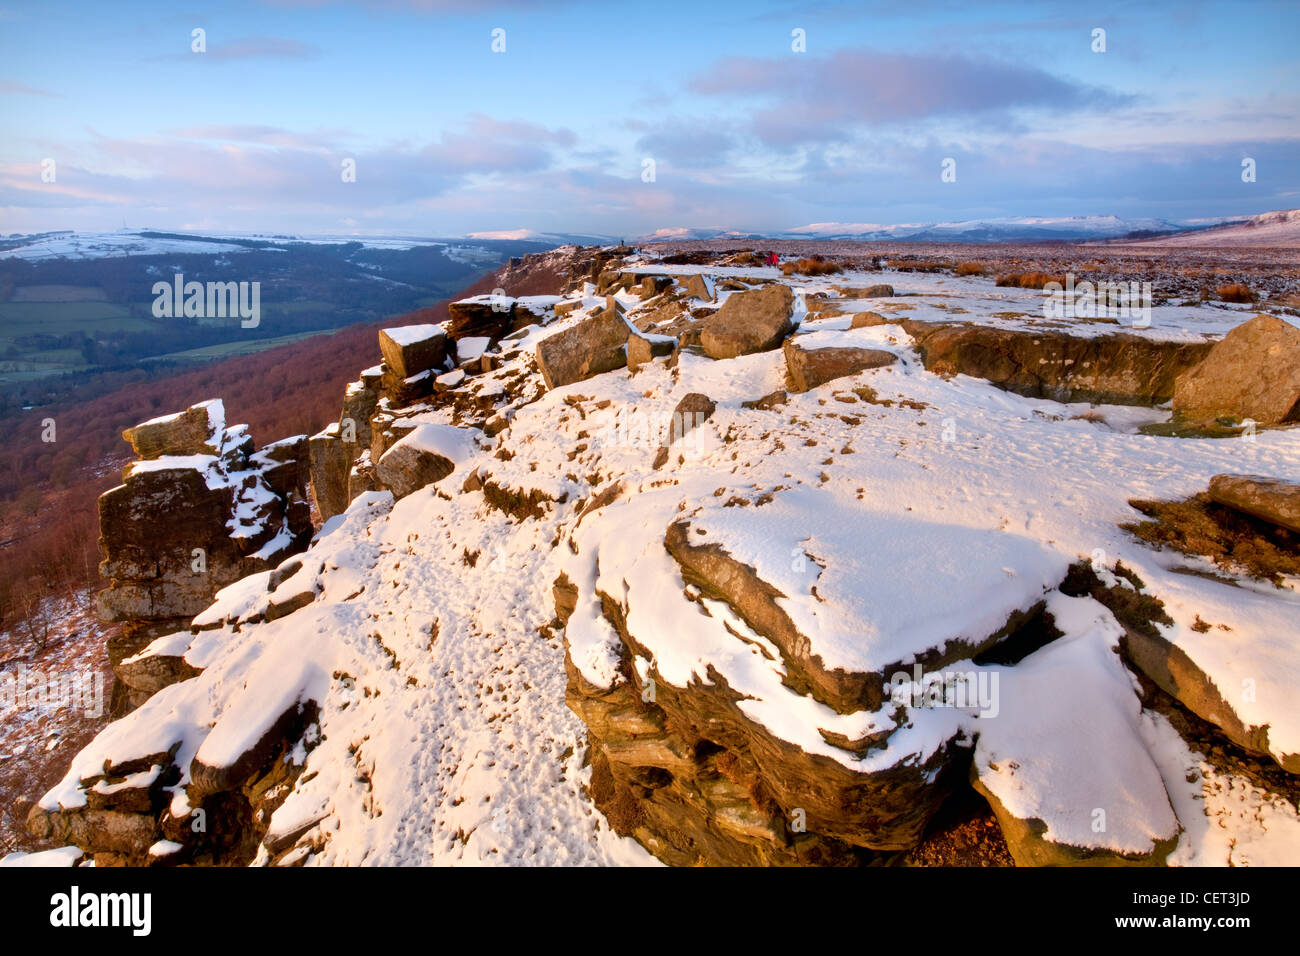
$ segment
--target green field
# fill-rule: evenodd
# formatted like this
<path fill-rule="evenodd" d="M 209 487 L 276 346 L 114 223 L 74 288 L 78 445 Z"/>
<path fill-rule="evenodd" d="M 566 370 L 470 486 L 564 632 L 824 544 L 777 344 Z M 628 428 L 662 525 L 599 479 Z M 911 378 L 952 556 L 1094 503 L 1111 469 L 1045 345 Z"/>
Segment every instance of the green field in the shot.
<path fill-rule="evenodd" d="M 205 361 L 239 355 L 251 354 L 316 336 L 332 334 L 338 330 L 329 330 L 312 331 L 270 338 L 255 339 L 231 342 L 144 358 L 141 362 L 164 361 Z"/>
<path fill-rule="evenodd" d="M 92 286 L 79 286 L 55 284 L 21 286 L 13 290 L 12 301 L 19 302 L 63 302 L 104 301 L 107 297 L 102 289 Z"/>
<path fill-rule="evenodd" d="M 0 345 L 22 336 L 41 334 L 59 335 L 85 331 L 145 331 L 155 326 L 150 320 L 132 317 L 125 306 L 105 302 L 84 301 L 80 302 L 0 302 Z"/>

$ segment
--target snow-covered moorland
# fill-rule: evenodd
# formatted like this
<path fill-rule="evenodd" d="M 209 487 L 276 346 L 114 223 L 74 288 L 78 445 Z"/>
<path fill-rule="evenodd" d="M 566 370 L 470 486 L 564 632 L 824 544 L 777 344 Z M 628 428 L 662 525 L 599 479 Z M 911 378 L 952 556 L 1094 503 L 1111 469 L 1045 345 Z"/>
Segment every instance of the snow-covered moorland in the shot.
<path fill-rule="evenodd" d="M 192 834 L 196 810 L 256 836 L 242 859 L 279 864 L 606 864 L 863 860 L 913 846 L 945 797 L 973 786 L 991 804 L 1017 862 L 1148 862 L 1203 865 L 1300 863 L 1295 790 L 1210 757 L 1166 715 L 1170 701 L 1126 659 L 1127 630 L 1146 627 L 1216 689 L 1241 725 L 1267 731 L 1246 760 L 1289 765 L 1300 752 L 1300 596 L 1294 575 L 1270 583 L 1171 549 L 1158 551 L 1119 526 L 1141 519 L 1129 499 L 1187 499 L 1223 472 L 1300 480 L 1300 436 L 1293 426 L 1216 439 L 1153 434 L 1172 414 L 1164 400 L 1143 406 L 1029 397 L 969 375 L 928 369 L 914 323 L 976 324 L 1020 335 L 1136 336 L 1158 344 L 1207 347 L 1252 314 L 1229 307 L 1156 306 L 1147 329 L 1043 320 L 1043 292 L 948 276 L 849 272 L 813 279 L 757 267 L 672 266 L 634 255 L 617 265 L 622 282 L 580 275 L 565 297 L 533 301 L 516 331 L 468 329 L 467 352 L 403 388 L 427 390 L 414 401 L 378 400 L 374 442 L 353 472 L 356 493 L 300 556 L 224 588 L 191 629 L 162 637 L 138 656 L 179 657 L 201 674 L 163 688 L 89 744 L 39 805 L 56 840 L 93 845 L 89 815 L 126 790 L 146 795 L 128 825 L 154 842 L 154 858 L 216 852 Z M 791 331 L 784 345 L 715 360 L 698 335 L 731 297 L 776 284 L 792 288 Z M 648 359 L 559 384 L 545 343 L 597 321 L 642 342 Z M 402 497 L 362 477 L 400 447 L 450 462 L 453 469 Z M 833 358 L 863 367 L 795 392 L 791 364 Z M 1161 602 L 1164 615 L 1136 623 L 1118 610 L 1139 596 Z M 247 815 L 210 809 L 231 792 L 242 792 Z M 1033 626 L 1047 629 L 1037 641 L 1001 654 Z M 665 834 L 674 813 L 691 846 Z M 908 794 L 906 810 L 891 806 L 884 791 Z"/>

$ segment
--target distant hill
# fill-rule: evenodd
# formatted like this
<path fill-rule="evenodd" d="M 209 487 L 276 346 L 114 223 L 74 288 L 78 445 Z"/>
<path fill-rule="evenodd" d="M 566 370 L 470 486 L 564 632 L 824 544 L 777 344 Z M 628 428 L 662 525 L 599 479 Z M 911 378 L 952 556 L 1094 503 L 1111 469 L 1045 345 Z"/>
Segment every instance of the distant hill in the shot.
<path fill-rule="evenodd" d="M 1191 220 L 1169 220 L 1153 218 L 1127 219 L 1114 216 L 1085 216 L 1081 217 L 1009 217 L 946 222 L 894 224 L 823 222 L 767 233 L 756 233 L 694 228 L 667 228 L 637 239 L 641 241 L 800 239 L 912 242 L 983 243 L 1073 242 L 1129 237 L 1170 235 L 1240 221 L 1236 219 Z"/>
<path fill-rule="evenodd" d="M 1146 239 L 1136 242 L 1119 240 L 1125 244 L 1158 247 L 1179 247 L 1242 248 L 1255 247 L 1300 248 L 1300 209 L 1274 211 L 1258 215 L 1247 220 L 1205 229 Z"/>

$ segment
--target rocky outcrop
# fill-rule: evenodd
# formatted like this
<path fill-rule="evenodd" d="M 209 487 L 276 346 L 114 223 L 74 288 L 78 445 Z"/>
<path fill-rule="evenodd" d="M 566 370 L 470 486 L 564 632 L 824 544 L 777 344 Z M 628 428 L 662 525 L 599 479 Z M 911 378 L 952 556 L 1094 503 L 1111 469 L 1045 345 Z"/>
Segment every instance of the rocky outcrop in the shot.
<path fill-rule="evenodd" d="M 756 290 L 731 293 L 715 315 L 705 321 L 700 334 L 700 343 L 707 355 L 715 359 L 726 359 L 776 348 L 793 329 L 793 294 L 787 285 L 771 284 Z"/>
<path fill-rule="evenodd" d="M 1211 349 L 1200 364 L 1179 376 L 1173 396 L 1174 412 L 1193 425 L 1209 425 L 1220 419 L 1242 422 L 1248 419 L 1259 425 L 1274 425 L 1300 420 L 1300 328 L 1280 318 L 1261 314 L 1236 327 Z"/>
<path fill-rule="evenodd" d="M 1275 478 L 1251 475 L 1224 475 L 1213 476 L 1209 486 L 1209 497 L 1219 503 L 1296 532 L 1300 534 L 1300 484 Z"/>
<path fill-rule="evenodd" d="M 312 495 L 322 520 L 327 520 L 345 509 L 349 501 L 348 480 L 351 460 L 349 444 L 342 440 L 339 423 L 335 422 L 309 439 L 309 459 Z"/>
<path fill-rule="evenodd" d="M 516 304 L 514 299 L 502 296 L 485 295 L 449 303 L 448 310 L 447 334 L 454 340 L 469 337 L 487 337 L 495 341 L 515 330 L 516 316 Z"/>
<path fill-rule="evenodd" d="M 720 674 L 710 670 L 710 680 L 679 689 L 659 678 L 653 669 L 641 673 L 628 662 L 645 651 L 627 629 L 616 603 L 604 598 L 605 614 L 619 634 L 624 650 L 623 681 L 608 689 L 588 683 L 566 655 L 567 703 L 586 723 L 593 751 L 590 795 L 618 833 L 633 836 L 660 859 L 673 865 L 857 865 L 878 859 L 877 851 L 902 849 L 916 844 L 928 820 L 950 790 L 950 780 L 941 772 L 950 755 L 945 746 L 921 766 L 895 766 L 873 774 L 857 773 L 824 756 L 810 754 L 778 738 L 747 717 L 738 705 L 742 699 Z"/>
<path fill-rule="evenodd" d="M 222 407 L 218 402 L 205 402 L 193 406 L 182 412 L 153 419 L 123 431 L 123 438 L 130 443 L 137 457 L 143 460 L 151 460 L 159 457 L 214 453 L 218 450 L 212 443 L 215 435 L 224 425 Z"/>
<path fill-rule="evenodd" d="M 1172 399 L 1178 377 L 1197 365 L 1211 349 L 1211 343 L 1167 342 L 1129 333 L 1090 337 L 1075 336 L 1053 331 L 1011 329 L 971 323 L 929 323 L 901 319 L 900 324 L 914 338 L 926 369 L 941 374 L 964 374 L 984 379 L 1019 394 L 1068 402 L 1084 401 L 1120 404 L 1159 404 Z"/>
<path fill-rule="evenodd" d="M 306 499 L 307 440 L 302 436 L 277 442 L 256 453 L 243 425 L 227 428 L 220 400 L 198 404 L 181 414 L 147 422 L 124 433 L 134 446 L 152 456 L 126 466 L 123 483 L 102 495 L 99 501 L 101 573 L 111 584 L 97 596 L 99 616 L 105 621 L 124 624 L 122 632 L 109 642 L 110 661 L 118 678 L 112 702 L 115 714 L 137 705 L 158 687 L 155 676 L 124 669 L 122 663 L 160 635 L 188 626 L 190 618 L 208 606 L 217 590 L 242 577 L 274 566 L 287 555 L 305 548 L 312 531 Z"/>
<path fill-rule="evenodd" d="M 592 376 L 623 367 L 627 364 L 627 342 L 633 332 L 616 303 L 611 302 L 604 310 L 540 341 L 537 347 L 538 367 L 549 390 L 583 380 Z"/>
<path fill-rule="evenodd" d="M 795 392 L 805 392 L 833 380 L 897 362 L 897 356 L 885 350 L 856 347 L 815 346 L 800 341 L 797 336 L 786 340 L 783 346 L 790 386 Z"/>
<path fill-rule="evenodd" d="M 375 467 L 375 475 L 382 486 L 392 491 L 397 498 L 401 498 L 431 483 L 439 481 L 452 473 L 457 465 L 472 453 L 473 444 L 466 430 L 444 425 L 422 424 L 415 426 L 380 457 Z"/>
<path fill-rule="evenodd" d="M 437 325 L 419 325 L 386 329 L 379 331 L 379 346 L 384 359 L 384 365 L 398 378 L 405 379 L 443 365 L 447 355 L 447 336 L 442 327 Z"/>

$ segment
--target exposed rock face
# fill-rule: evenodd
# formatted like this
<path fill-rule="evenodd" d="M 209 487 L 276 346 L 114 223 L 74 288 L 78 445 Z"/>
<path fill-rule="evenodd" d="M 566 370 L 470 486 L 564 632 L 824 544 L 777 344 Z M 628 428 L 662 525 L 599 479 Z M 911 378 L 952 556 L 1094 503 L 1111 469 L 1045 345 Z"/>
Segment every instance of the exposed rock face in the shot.
<path fill-rule="evenodd" d="M 923 767 L 899 767 L 874 775 L 854 774 L 835 761 L 808 754 L 777 739 L 746 718 L 737 706 L 738 696 L 721 679 L 680 690 L 658 680 L 644 681 L 629 667 L 628 680 L 609 691 L 586 683 L 570 662 L 565 662 L 570 677 L 565 700 L 587 725 L 593 749 L 591 797 L 619 834 L 634 836 L 658 858 L 673 865 L 855 865 L 874 860 L 871 845 L 886 850 L 913 846 L 938 803 L 949 791 L 945 780 L 926 784 L 926 774 L 939 768 L 941 757 Z"/>
<path fill-rule="evenodd" d="M 140 695 L 145 699 L 167 686 L 196 676 L 201 671 L 185 661 L 183 654 L 151 653 L 135 655 L 119 663 L 114 669 L 118 678 L 131 689 L 133 698 L 140 700 Z"/>
<path fill-rule="evenodd" d="M 513 298 L 499 296 L 485 295 L 450 303 L 448 309 L 447 333 L 453 339 L 458 340 L 465 337 L 487 337 L 495 341 L 515 329 L 516 315 L 516 304 Z"/>
<path fill-rule="evenodd" d="M 1213 476 L 1209 486 L 1209 495 L 1214 501 L 1293 531 L 1300 533 L 1300 484 L 1280 479 L 1249 475 L 1224 475 Z"/>
<path fill-rule="evenodd" d="M 793 293 L 787 285 L 772 284 L 753 291 L 732 293 L 714 315 L 705 322 L 700 335 L 700 343 L 707 355 L 715 359 L 725 359 L 776 348 L 793 329 Z"/>
<path fill-rule="evenodd" d="M 346 390 L 339 423 L 341 436 L 345 441 L 363 449 L 369 446 L 371 439 L 371 419 L 375 412 L 381 394 L 380 387 L 381 374 L 377 374 L 373 376 L 363 375 L 362 379 L 349 385 Z"/>
<path fill-rule="evenodd" d="M 893 286 L 889 284 L 877 284 L 868 287 L 862 290 L 852 290 L 852 294 L 864 298 L 887 297 L 893 297 L 895 293 Z"/>
<path fill-rule="evenodd" d="M 98 597 L 100 618 L 125 624 L 123 634 L 110 642 L 110 660 L 120 681 L 114 690 L 114 713 L 138 704 L 161 685 L 149 670 L 124 668 L 123 662 L 161 634 L 188 626 L 189 619 L 208 606 L 218 589 L 249 574 L 271 567 L 288 555 L 305 547 L 312 531 L 306 502 L 307 440 L 302 436 L 275 443 L 256 453 L 242 426 L 226 428 L 221 403 L 215 400 L 126 432 L 154 456 L 127 466 L 123 483 L 99 499 L 101 574 L 112 582 Z M 196 423 L 206 422 L 207 433 L 200 436 Z"/>
<path fill-rule="evenodd" d="M 180 818 L 172 814 L 173 799 L 169 789 L 181 779 L 174 758 L 179 742 L 171 750 L 145 755 L 127 763 L 105 765 L 78 781 L 87 801 L 82 807 L 64 808 L 44 800 L 33 806 L 26 821 L 32 835 L 64 845 L 75 845 L 94 856 L 96 866 L 239 865 L 250 864 L 266 832 L 271 813 L 283 803 L 303 765 L 291 757 L 307 726 L 316 721 L 317 707 L 310 700 L 304 705 L 295 703 L 275 719 L 249 748 L 228 764 L 213 767 L 196 758 L 189 767 L 193 781 L 184 789 L 188 808 Z M 163 839 L 179 845 L 172 854 L 158 855 L 151 851 Z M 196 826 L 193 811 L 203 810 L 203 826 Z M 274 860 L 284 848 L 268 846 Z"/>
<path fill-rule="evenodd" d="M 817 387 L 829 381 L 870 369 L 882 367 L 897 362 L 897 356 L 885 350 L 853 347 L 811 347 L 798 341 L 798 337 L 791 337 L 783 346 L 790 383 L 794 391 L 803 392 Z"/>
<path fill-rule="evenodd" d="M 323 520 L 327 520 L 346 509 L 349 500 L 348 479 L 351 461 L 349 445 L 342 440 L 337 421 L 309 439 L 309 455 L 312 493 L 318 510 Z"/>
<path fill-rule="evenodd" d="M 560 387 L 627 365 L 627 342 L 633 331 L 617 307 L 609 308 L 539 342 L 537 348 L 538 365 L 548 389 Z"/>
<path fill-rule="evenodd" d="M 617 603 L 603 596 L 604 613 L 619 634 L 624 648 L 623 681 L 610 689 L 590 685 L 566 655 L 567 703 L 586 722 L 593 751 L 592 798 L 620 834 L 634 836 L 663 861 L 676 865 L 858 865 L 876 858 L 872 850 L 902 849 L 916 843 L 929 817 L 950 789 L 941 769 L 950 755 L 945 746 L 922 766 L 898 766 L 873 774 L 856 773 L 824 756 L 812 755 L 772 735 L 737 707 L 741 697 L 711 668 L 708 681 L 680 689 L 659 678 L 653 668 L 644 675 L 627 662 L 646 651 L 628 631 Z M 560 601 L 572 596 L 556 584 L 557 614 L 567 617 Z"/>
<path fill-rule="evenodd" d="M 1179 376 L 1173 396 L 1175 412 L 1194 424 L 1207 425 L 1221 418 L 1243 421 L 1249 419 L 1260 425 L 1271 425 L 1300 420 L 1300 328 L 1280 318 L 1261 314 L 1235 328 L 1211 349 L 1200 364 Z"/>
<path fill-rule="evenodd" d="M 1086 401 L 1122 404 L 1159 404 L 1173 398 L 1177 377 L 1197 365 L 1210 349 L 1212 344 L 1166 342 L 1127 333 L 1086 338 L 1051 332 L 1006 329 L 965 323 L 939 324 L 903 320 L 899 323 L 913 337 L 927 369 L 942 374 L 965 374 L 984 379 L 1019 394 L 1065 402 Z"/>

